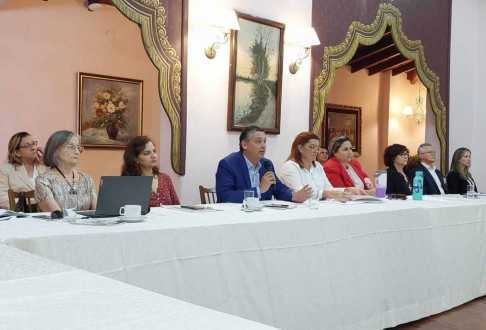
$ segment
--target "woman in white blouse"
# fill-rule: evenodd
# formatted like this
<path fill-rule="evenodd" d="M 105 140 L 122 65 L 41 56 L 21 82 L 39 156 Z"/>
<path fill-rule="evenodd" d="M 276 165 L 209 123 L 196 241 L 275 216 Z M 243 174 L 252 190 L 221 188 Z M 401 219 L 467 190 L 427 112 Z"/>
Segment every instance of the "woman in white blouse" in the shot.
<path fill-rule="evenodd" d="M 0 209 L 9 209 L 8 189 L 11 189 L 16 192 L 24 192 L 34 190 L 36 177 L 47 170 L 40 162 L 40 157 L 37 143 L 28 132 L 20 132 L 13 135 L 10 140 L 8 146 L 8 163 L 0 165 Z"/>
<path fill-rule="evenodd" d="M 321 199 L 329 198 L 339 200 L 348 200 L 345 194 L 359 194 L 358 188 L 334 188 L 328 180 L 321 164 L 315 160 L 319 151 L 319 140 L 318 136 L 311 132 L 301 132 L 295 139 L 292 145 L 291 152 L 286 162 L 281 169 L 279 177 L 283 183 L 293 191 L 299 191 L 303 186 L 308 185 L 312 187 L 313 191 L 317 191 Z"/>

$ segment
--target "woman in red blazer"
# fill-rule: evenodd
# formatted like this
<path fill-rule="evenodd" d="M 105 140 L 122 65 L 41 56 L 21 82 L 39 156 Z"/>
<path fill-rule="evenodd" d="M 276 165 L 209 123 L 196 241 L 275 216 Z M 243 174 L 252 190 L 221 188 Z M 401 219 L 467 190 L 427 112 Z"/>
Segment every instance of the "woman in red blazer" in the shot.
<path fill-rule="evenodd" d="M 329 148 L 330 159 L 323 165 L 324 170 L 333 187 L 341 187 L 348 188 L 355 187 L 359 189 L 361 194 L 375 195 L 375 190 L 368 175 L 362 170 L 360 164 L 355 160 L 353 160 L 353 155 L 352 146 L 350 140 L 347 136 L 339 136 L 334 138 L 330 141 Z"/>

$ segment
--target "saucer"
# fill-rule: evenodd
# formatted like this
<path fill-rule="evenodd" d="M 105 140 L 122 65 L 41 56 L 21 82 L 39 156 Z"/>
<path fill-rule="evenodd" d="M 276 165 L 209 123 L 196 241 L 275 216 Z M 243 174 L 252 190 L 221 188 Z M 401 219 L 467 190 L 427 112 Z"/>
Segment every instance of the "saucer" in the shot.
<path fill-rule="evenodd" d="M 119 216 L 119 219 L 124 222 L 131 223 L 135 223 L 142 222 L 148 217 L 146 216 Z"/>
<path fill-rule="evenodd" d="M 259 206 L 252 209 L 252 211 L 262 211 L 263 207 L 263 205 L 259 205 Z M 241 210 L 244 211 L 244 207 L 242 206 L 241 205 Z"/>

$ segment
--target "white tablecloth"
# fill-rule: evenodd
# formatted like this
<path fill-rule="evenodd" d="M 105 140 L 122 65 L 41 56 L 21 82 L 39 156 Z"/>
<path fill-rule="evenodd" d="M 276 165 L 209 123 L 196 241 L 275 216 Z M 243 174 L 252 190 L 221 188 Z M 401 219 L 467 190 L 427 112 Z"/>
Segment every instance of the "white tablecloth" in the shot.
<path fill-rule="evenodd" d="M 162 329 L 219 329 L 223 330 L 234 329 L 275 329 L 270 327 L 167 297 L 97 275 L 83 271 L 12 248 L 0 244 L 0 329 Z"/>
<path fill-rule="evenodd" d="M 241 211 L 239 205 L 216 205 L 225 212 L 192 213 L 166 209 L 154 209 L 147 222 L 109 227 L 76 226 L 63 223 L 50 223 L 32 219 L 16 219 L 0 224 L 0 240 L 7 244 L 54 260 L 192 303 L 285 329 L 380 329 L 423 317 L 449 309 L 486 293 L 486 253 L 485 199 L 475 199 L 426 197 L 424 201 L 392 201 L 380 204 L 340 205 L 322 203 L 318 211 L 300 208 L 285 211 L 268 209 L 248 214 Z"/>

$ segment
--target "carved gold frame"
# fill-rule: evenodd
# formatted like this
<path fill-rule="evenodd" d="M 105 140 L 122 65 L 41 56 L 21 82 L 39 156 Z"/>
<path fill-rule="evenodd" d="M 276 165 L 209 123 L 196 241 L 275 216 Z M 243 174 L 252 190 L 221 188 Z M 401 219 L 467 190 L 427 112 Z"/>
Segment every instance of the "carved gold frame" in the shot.
<path fill-rule="evenodd" d="M 420 40 L 412 41 L 405 35 L 402 29 L 402 19 L 400 11 L 390 3 L 381 3 L 375 19 L 370 25 L 365 25 L 359 22 L 352 22 L 343 43 L 339 45 L 324 48 L 323 67 L 319 75 L 314 81 L 312 120 L 312 131 L 317 134 L 325 117 L 325 98 L 332 86 L 335 78 L 335 70 L 349 62 L 354 55 L 359 44 L 368 45 L 374 44 L 381 39 L 387 27 L 390 26 L 392 37 L 399 51 L 408 59 L 413 60 L 420 80 L 429 91 L 430 106 L 436 117 L 436 130 L 440 145 L 441 155 L 440 163 L 442 172 L 446 173 L 447 155 L 446 149 L 447 125 L 447 110 L 440 96 L 440 79 L 426 64 L 423 45 Z"/>
<path fill-rule="evenodd" d="M 171 45 L 168 39 L 166 21 L 167 23 L 166 11 L 159 0 L 112 0 L 112 3 L 128 18 L 139 25 L 141 29 L 143 42 L 145 49 L 151 60 L 159 71 L 159 91 L 160 97 L 163 107 L 169 118 L 171 126 L 171 162 L 173 170 L 180 175 L 185 175 L 185 109 L 181 106 L 182 66 L 180 58 L 176 51 Z"/>

